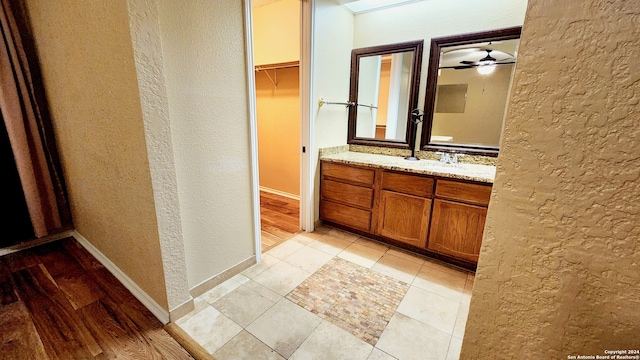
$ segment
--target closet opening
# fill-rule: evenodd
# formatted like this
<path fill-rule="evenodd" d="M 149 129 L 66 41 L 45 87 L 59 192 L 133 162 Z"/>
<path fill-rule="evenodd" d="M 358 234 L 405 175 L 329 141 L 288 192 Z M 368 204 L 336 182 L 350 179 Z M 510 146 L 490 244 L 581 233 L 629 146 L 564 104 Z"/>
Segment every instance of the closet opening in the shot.
<path fill-rule="evenodd" d="M 300 0 L 252 0 L 253 57 L 255 68 L 255 86 L 260 197 L 261 239 L 261 249 L 263 253 L 301 232 L 300 222 L 301 134 L 300 87 Z"/>

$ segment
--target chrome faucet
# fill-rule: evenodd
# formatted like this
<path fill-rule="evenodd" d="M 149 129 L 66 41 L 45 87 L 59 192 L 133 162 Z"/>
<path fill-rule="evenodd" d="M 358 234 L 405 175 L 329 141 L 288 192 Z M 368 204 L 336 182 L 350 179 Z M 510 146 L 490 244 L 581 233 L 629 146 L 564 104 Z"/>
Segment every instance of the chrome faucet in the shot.
<path fill-rule="evenodd" d="M 453 153 L 441 152 L 437 152 L 435 153 L 441 156 L 439 161 L 442 163 L 447 164 L 457 164 L 458 162 L 458 158 L 464 156 L 463 154 Z"/>

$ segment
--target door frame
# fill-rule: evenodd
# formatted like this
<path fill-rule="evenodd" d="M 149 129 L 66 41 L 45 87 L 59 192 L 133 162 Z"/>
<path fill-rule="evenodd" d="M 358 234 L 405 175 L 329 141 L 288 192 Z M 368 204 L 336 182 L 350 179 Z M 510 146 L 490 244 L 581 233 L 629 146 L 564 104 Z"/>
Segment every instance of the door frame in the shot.
<path fill-rule="evenodd" d="M 300 86 L 300 155 L 300 202 L 299 225 L 302 230 L 308 232 L 314 231 L 315 222 L 314 215 L 314 197 L 313 178 L 311 163 L 313 146 L 312 102 L 311 85 L 313 81 L 312 76 L 313 60 L 313 14 L 314 0 L 302 0 L 300 15 L 300 60 L 299 64 Z M 251 181 L 252 186 L 253 218 L 254 237 L 256 262 L 260 262 L 262 257 L 261 238 L 260 193 L 258 155 L 257 113 L 256 96 L 255 90 L 256 86 L 253 47 L 252 11 L 251 0 L 244 0 L 245 44 L 248 94 L 248 109 L 250 133 Z"/>
<path fill-rule="evenodd" d="M 300 91 L 301 133 L 300 137 L 301 145 L 306 151 L 301 153 L 300 173 L 300 225 L 301 229 L 307 232 L 313 232 L 315 227 L 314 180 L 314 168 L 310 165 L 313 158 L 311 155 L 315 147 L 313 134 L 314 133 L 312 93 L 313 75 L 313 18 L 314 0 L 301 0 L 300 37 Z"/>

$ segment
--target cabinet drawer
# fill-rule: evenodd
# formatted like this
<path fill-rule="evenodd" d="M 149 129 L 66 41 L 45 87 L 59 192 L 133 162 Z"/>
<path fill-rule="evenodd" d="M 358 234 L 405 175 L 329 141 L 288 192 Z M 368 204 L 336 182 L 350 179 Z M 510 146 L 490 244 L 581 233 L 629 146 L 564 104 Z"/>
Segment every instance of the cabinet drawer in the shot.
<path fill-rule="evenodd" d="M 345 180 L 354 183 L 365 185 L 371 187 L 374 181 L 374 170 L 372 169 L 362 168 L 349 166 L 326 162 L 322 162 L 322 173 L 323 177 L 328 177 Z"/>
<path fill-rule="evenodd" d="M 436 184 L 436 197 L 440 197 L 469 203 L 483 206 L 487 206 L 489 202 L 491 193 L 491 186 L 487 185 L 475 184 L 449 180 L 438 180 Z"/>
<path fill-rule="evenodd" d="M 326 179 L 323 179 L 321 188 L 322 198 L 343 203 L 365 209 L 370 210 L 373 204 L 373 189 L 365 187 L 338 182 Z"/>
<path fill-rule="evenodd" d="M 371 221 L 371 212 L 364 210 L 328 201 L 322 201 L 320 208 L 320 217 L 323 219 L 350 227 L 356 229 L 369 232 Z"/>
<path fill-rule="evenodd" d="M 386 171 L 384 171 L 382 178 L 382 189 L 423 197 L 432 197 L 434 179 L 432 178 L 398 173 Z"/>

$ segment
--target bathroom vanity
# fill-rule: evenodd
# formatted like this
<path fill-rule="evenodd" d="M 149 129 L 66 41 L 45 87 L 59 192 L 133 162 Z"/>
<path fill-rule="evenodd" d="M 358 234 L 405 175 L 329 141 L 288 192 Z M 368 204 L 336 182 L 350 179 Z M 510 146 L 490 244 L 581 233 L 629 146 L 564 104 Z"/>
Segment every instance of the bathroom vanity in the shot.
<path fill-rule="evenodd" d="M 477 264 L 495 171 L 494 163 L 499 151 L 504 119 L 521 30 L 520 26 L 478 32 L 431 38 L 424 110 L 417 109 L 423 46 L 423 40 L 352 49 L 349 101 L 341 104 L 348 107 L 347 147 L 321 152 L 320 218 L 327 223 L 416 252 L 474 270 Z M 413 159 L 416 149 L 428 159 L 440 153 L 442 160 L 406 160 L 407 152 Z M 459 156 L 468 156 L 463 163 L 457 161 Z M 360 151 L 367 147 L 372 151 Z"/>
<path fill-rule="evenodd" d="M 321 156 L 320 217 L 326 223 L 365 235 L 387 243 L 471 269 L 475 269 L 480 248 L 495 169 L 493 166 L 472 164 L 445 164 L 432 160 L 408 161 L 401 157 L 347 151 L 341 153 Z"/>

